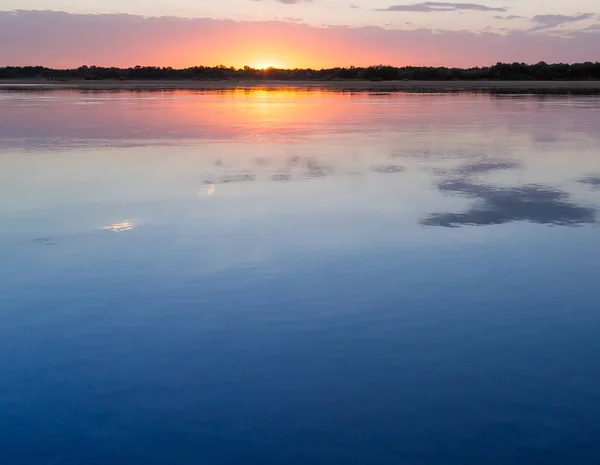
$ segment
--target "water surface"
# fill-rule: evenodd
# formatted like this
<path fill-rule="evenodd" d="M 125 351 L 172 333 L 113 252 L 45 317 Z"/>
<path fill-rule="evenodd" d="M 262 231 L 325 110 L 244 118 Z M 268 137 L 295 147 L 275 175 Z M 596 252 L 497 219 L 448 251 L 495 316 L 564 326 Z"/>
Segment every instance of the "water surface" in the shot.
<path fill-rule="evenodd" d="M 0 92 L 0 463 L 13 465 L 258 464 L 600 464 L 600 293 L 600 97 L 259 91 L 203 92 L 103 92 L 67 91 Z"/>

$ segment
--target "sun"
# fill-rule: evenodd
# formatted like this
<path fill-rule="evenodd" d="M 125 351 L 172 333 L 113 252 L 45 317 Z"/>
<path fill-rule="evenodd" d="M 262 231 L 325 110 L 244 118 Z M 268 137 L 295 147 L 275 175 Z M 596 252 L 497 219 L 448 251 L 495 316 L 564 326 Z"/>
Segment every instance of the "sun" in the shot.
<path fill-rule="evenodd" d="M 261 61 L 256 63 L 253 67 L 253 68 L 261 70 L 266 70 L 270 68 L 281 68 L 281 66 L 274 62 L 265 60 L 266 61 Z"/>

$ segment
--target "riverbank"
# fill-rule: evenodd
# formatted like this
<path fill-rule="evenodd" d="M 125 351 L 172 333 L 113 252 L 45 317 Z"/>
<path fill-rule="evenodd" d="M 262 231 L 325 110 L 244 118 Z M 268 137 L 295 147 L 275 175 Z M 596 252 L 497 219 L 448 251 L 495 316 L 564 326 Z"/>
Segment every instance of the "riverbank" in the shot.
<path fill-rule="evenodd" d="M 196 90 L 200 91 L 221 90 L 250 90 L 255 89 L 278 90 L 286 89 L 295 90 L 309 90 L 387 92 L 482 92 L 516 94 L 600 94 L 600 81 L 279 81 L 263 80 L 241 81 L 199 81 L 183 80 L 169 81 L 165 80 L 119 81 L 104 80 L 100 81 L 53 81 L 33 79 L 29 80 L 0 80 L 0 90 L 45 90 L 68 89 L 110 91 L 127 90 L 140 91 L 163 90 Z"/>

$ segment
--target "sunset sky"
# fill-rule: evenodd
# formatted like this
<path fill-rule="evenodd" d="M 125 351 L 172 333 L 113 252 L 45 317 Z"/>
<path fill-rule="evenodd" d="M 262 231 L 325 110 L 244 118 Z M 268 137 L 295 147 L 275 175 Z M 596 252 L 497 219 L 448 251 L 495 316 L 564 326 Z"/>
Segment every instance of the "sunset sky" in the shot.
<path fill-rule="evenodd" d="M 500 61 L 553 62 L 600 61 L 600 3 L 596 0 L 483 0 L 479 3 L 427 2 L 395 0 L 221 0 L 216 2 L 185 0 L 0 0 L 0 65 L 42 65 L 56 67 L 72 67 L 84 64 L 110 66 L 158 65 L 180 67 L 223 64 L 227 66 L 323 67 L 378 64 L 409 65 L 482 66 Z"/>

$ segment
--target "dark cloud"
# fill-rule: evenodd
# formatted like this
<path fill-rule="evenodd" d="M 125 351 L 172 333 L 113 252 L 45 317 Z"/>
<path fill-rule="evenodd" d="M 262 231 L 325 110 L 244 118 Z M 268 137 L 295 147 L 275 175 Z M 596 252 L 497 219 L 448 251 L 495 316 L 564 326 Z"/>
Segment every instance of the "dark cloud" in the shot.
<path fill-rule="evenodd" d="M 445 194 L 463 196 L 475 199 L 475 203 L 467 210 L 463 212 L 443 212 L 433 213 L 421 221 L 422 226 L 456 227 L 468 225 L 474 226 L 495 225 L 518 221 L 528 221 L 532 223 L 566 226 L 574 226 L 594 223 L 596 219 L 596 212 L 593 208 L 576 204 L 570 201 L 567 193 L 561 190 L 541 185 L 528 185 L 517 187 L 502 187 L 474 182 L 468 179 L 446 180 L 438 185 L 439 190 Z"/>
<path fill-rule="evenodd" d="M 600 189 L 600 175 L 595 175 L 593 176 L 587 176 L 579 180 L 579 182 L 584 184 L 589 185 L 596 189 Z"/>
<path fill-rule="evenodd" d="M 417 3 L 408 5 L 394 5 L 387 8 L 379 9 L 376 11 L 387 11 L 410 12 L 436 12 L 459 11 L 465 10 L 470 11 L 494 11 L 503 12 L 507 11 L 507 8 L 501 7 L 494 8 L 479 4 L 469 3 L 429 2 L 425 2 L 421 3 Z"/>
<path fill-rule="evenodd" d="M 585 13 L 577 15 L 570 16 L 562 15 L 540 15 L 534 16 L 531 20 L 537 25 L 530 30 L 534 31 L 546 29 L 558 27 L 570 23 L 577 22 L 589 19 L 595 16 L 593 13 Z"/>

